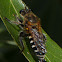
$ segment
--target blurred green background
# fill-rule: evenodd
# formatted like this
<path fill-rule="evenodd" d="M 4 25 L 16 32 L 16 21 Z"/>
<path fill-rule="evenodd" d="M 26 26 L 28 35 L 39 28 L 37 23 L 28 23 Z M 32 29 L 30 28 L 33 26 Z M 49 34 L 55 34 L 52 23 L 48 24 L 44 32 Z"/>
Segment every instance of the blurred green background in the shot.
<path fill-rule="evenodd" d="M 53 40 L 61 47 L 62 47 L 62 0 L 38 0 L 40 1 L 36 0 L 23 0 L 30 9 L 32 9 L 33 12 L 40 18 L 41 18 L 41 21 L 42 27 Z M 8 43 L 9 42 L 14 42 L 11 36 L 6 29 L 2 21 L 1 20 L 0 18 L 0 62 L 28 62 L 22 54 L 20 54 L 20 50 L 19 49 L 16 45 L 17 44 L 13 45 Z"/>

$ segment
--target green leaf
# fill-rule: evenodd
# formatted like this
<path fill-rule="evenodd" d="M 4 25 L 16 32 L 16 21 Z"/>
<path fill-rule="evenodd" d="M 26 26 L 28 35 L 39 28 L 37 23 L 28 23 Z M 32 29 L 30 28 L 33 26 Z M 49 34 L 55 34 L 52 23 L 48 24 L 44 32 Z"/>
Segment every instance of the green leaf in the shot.
<path fill-rule="evenodd" d="M 25 5 L 26 4 L 22 4 L 24 3 L 20 0 L 3 0 L 5 1 L 0 0 L 0 6 L 1 4 L 0 9 L 0 16 L 2 20 L 8 31 L 11 35 L 17 44 L 20 49 L 22 49 L 22 47 L 19 41 L 19 35 L 18 37 L 19 31 L 20 30 L 18 26 L 10 24 L 7 20 L 4 20 L 4 17 L 6 17 L 11 20 L 15 20 L 15 17 L 14 19 L 13 14 L 15 14 L 19 15 L 19 11 L 22 9 L 24 9 Z M 23 52 L 23 55 L 29 60 L 27 61 L 35 62 L 35 61 L 29 51 L 25 41 L 23 41 L 25 48 Z"/>
<path fill-rule="evenodd" d="M 3 0 L 5 1 L 1 0 L 0 1 L 0 16 L 9 33 L 10 33 L 12 37 L 15 41 L 20 49 L 21 50 L 22 49 L 22 45 L 20 43 L 18 38 L 20 37 L 18 36 L 20 28 L 17 26 L 13 24 L 10 24 L 8 21 L 4 20 L 4 17 L 6 17 L 11 20 L 15 21 L 15 19 L 13 15 L 13 14 L 17 14 L 19 17 L 19 12 L 20 10 L 25 8 L 26 5 L 21 1 L 23 0 Z M 43 33 L 46 34 L 47 39 L 46 46 L 47 52 L 45 56 L 45 57 L 47 61 L 48 62 L 62 62 L 62 49 L 49 37 L 46 32 L 42 29 Z M 34 60 L 35 56 L 33 57 L 31 54 L 29 49 L 31 48 L 27 47 L 30 45 L 28 43 L 25 39 L 23 42 L 25 48 L 24 49 L 23 54 L 27 59 L 29 62 L 35 62 L 35 58 Z M 27 46 L 27 44 L 28 44 L 28 45 Z"/>

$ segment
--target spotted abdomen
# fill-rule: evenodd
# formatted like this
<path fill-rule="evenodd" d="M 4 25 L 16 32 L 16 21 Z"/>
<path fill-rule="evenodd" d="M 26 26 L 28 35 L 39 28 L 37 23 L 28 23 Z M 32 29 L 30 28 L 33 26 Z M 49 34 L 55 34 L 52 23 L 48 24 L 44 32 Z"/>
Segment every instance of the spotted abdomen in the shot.
<path fill-rule="evenodd" d="M 37 58 L 38 56 L 39 62 L 46 62 L 44 59 L 46 51 L 45 46 L 46 37 L 42 34 L 37 31 L 36 29 L 32 29 L 32 33 L 31 31 L 32 35 L 30 37 L 29 35 L 30 42 L 32 45 L 33 50 L 34 48 L 34 53 L 35 51 Z"/>

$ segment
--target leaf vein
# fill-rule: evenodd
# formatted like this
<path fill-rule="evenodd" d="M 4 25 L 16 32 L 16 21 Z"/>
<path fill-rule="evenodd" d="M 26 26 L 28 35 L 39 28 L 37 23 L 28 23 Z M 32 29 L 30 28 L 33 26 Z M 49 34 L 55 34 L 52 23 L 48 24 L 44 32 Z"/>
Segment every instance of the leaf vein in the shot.
<path fill-rule="evenodd" d="M 57 57 L 49 52 L 52 56 L 56 57 L 56 58 L 61 60 L 61 59 Z"/>
<path fill-rule="evenodd" d="M 51 62 L 49 58 L 45 55 L 45 56 L 49 61 L 50 62 Z"/>
<path fill-rule="evenodd" d="M 12 0 L 10 0 L 11 3 L 14 9 L 17 14 L 18 17 L 18 13 L 13 3 L 12 4 Z"/>

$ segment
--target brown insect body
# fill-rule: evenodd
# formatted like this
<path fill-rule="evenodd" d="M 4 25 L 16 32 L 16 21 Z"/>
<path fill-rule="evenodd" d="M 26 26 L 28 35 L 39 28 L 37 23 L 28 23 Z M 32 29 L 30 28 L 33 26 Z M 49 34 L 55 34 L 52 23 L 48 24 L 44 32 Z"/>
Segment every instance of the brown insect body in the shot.
<path fill-rule="evenodd" d="M 31 34 L 31 37 L 34 39 L 29 43 L 34 43 L 34 45 L 32 45 L 32 48 L 36 47 L 38 49 L 33 51 L 35 51 L 37 56 L 38 56 L 40 61 L 38 62 L 45 62 L 44 57 L 45 52 L 46 52 L 45 48 L 45 44 L 46 38 L 44 38 L 44 34 L 43 36 L 40 23 L 40 19 L 34 14 L 32 13 L 34 12 L 30 11 L 24 15 L 24 20 L 23 24 L 25 25 L 24 28 L 25 29 L 27 34 Z M 44 42 L 44 40 L 45 40 L 45 41 Z"/>
<path fill-rule="evenodd" d="M 46 38 L 43 34 L 41 29 L 40 20 L 30 9 L 24 8 L 26 9 L 21 10 L 20 13 L 23 17 L 24 19 L 24 21 L 19 18 L 15 15 L 13 15 L 17 18 L 18 22 L 12 22 L 14 23 L 18 25 L 18 24 L 22 27 L 23 31 L 24 32 L 20 32 L 19 40 L 21 44 L 23 49 L 22 48 L 22 52 L 24 48 L 23 41 L 22 43 L 23 38 L 26 34 L 30 34 L 29 38 L 30 40 L 31 45 L 32 43 L 32 48 L 35 48 L 34 53 L 35 51 L 37 58 L 38 56 L 39 62 L 46 62 L 44 59 L 44 58 L 46 51 L 45 46 Z M 10 22 L 10 20 L 6 18 L 5 19 Z"/>

